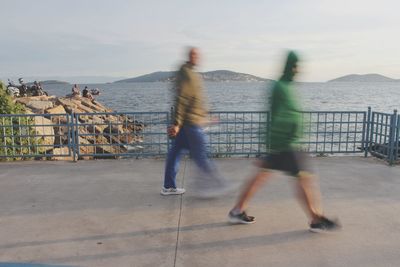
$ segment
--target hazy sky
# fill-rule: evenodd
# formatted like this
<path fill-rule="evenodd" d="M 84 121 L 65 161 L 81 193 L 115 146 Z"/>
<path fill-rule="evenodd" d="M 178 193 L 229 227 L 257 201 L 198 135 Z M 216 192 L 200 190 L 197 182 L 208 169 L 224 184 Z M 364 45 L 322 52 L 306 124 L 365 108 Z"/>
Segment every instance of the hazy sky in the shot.
<path fill-rule="evenodd" d="M 0 77 L 17 76 L 77 76 L 98 75 L 131 77 L 159 70 L 174 70 L 182 60 L 185 45 L 199 46 L 204 56 L 200 70 L 226 69 L 248 73 L 267 78 L 276 78 L 282 68 L 282 58 L 285 50 L 289 48 L 299 50 L 304 58 L 302 81 L 324 81 L 351 73 L 377 73 L 400 79 L 400 18 L 399 14 L 400 2 L 395 0 L 370 1 L 366 0 L 219 0 L 184 1 L 172 0 L 1 0 L 0 45 Z"/>

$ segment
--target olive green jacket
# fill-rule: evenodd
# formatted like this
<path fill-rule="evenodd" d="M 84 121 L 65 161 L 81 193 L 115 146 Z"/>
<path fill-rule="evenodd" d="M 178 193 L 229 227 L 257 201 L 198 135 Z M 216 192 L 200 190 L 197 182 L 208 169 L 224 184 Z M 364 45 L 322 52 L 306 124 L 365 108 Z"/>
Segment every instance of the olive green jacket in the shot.
<path fill-rule="evenodd" d="M 174 124 L 181 127 L 185 124 L 201 126 L 206 120 L 206 117 L 208 113 L 206 106 L 205 96 L 204 95 L 202 81 L 200 75 L 193 70 L 193 65 L 189 63 L 185 63 L 180 69 L 177 74 L 176 83 L 175 112 L 174 120 Z"/>

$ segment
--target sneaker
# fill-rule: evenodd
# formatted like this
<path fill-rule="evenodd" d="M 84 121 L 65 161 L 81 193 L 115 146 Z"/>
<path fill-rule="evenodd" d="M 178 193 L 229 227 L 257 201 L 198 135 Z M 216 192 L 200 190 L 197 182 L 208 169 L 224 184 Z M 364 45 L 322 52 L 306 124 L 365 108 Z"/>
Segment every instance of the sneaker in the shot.
<path fill-rule="evenodd" d="M 162 187 L 161 191 L 161 195 L 180 195 L 185 193 L 185 189 L 183 188 L 168 188 Z"/>
<path fill-rule="evenodd" d="M 312 223 L 311 222 L 309 230 L 312 232 L 317 233 L 319 233 L 333 231 L 338 230 L 342 227 L 341 226 L 338 220 L 332 220 L 322 216 L 318 222 Z"/>
<path fill-rule="evenodd" d="M 229 222 L 233 224 L 251 224 L 255 222 L 255 217 L 253 216 L 248 216 L 244 210 L 242 213 L 236 214 L 234 214 L 231 210 L 228 215 Z"/>

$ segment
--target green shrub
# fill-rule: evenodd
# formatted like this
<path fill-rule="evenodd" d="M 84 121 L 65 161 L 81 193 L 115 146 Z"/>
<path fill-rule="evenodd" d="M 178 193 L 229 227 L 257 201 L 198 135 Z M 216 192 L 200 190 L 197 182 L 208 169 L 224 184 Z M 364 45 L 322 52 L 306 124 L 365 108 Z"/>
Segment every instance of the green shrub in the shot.
<path fill-rule="evenodd" d="M 6 155 L 11 157 L 6 159 L 11 159 L 15 160 L 22 159 L 21 155 L 32 154 L 33 149 L 32 144 L 38 144 L 34 137 L 34 132 L 31 126 L 34 120 L 30 117 L 20 117 L 14 116 L 6 117 L 4 116 L 0 118 L 0 155 L 2 156 Z M 14 102 L 11 96 L 7 94 L 5 85 L 0 80 L 0 114 L 24 114 L 25 112 L 24 107 L 20 104 Z M 4 160 L 4 158 L 0 158 L 0 160 Z"/>

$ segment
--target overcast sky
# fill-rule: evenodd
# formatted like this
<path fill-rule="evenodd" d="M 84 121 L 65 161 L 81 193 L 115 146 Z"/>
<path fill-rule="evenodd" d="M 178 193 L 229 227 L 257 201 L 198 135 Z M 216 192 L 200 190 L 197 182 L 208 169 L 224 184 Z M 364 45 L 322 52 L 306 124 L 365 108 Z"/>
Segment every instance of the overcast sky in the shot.
<path fill-rule="evenodd" d="M 184 47 L 190 45 L 200 47 L 203 57 L 200 69 L 204 71 L 225 69 L 252 74 L 267 78 L 276 78 L 281 71 L 283 54 L 287 48 L 298 50 L 304 59 L 301 80 L 306 81 L 324 81 L 351 73 L 378 73 L 394 78 L 400 78 L 400 30 L 399 1 L 391 0 L 372 1 L 362 0 L 223 0 L 180 1 L 176 0 L 33 0 L 1 0 L 0 45 L 0 77 L 17 76 L 90 76 L 95 75 L 131 77 L 161 70 L 174 70 L 183 59 Z"/>

